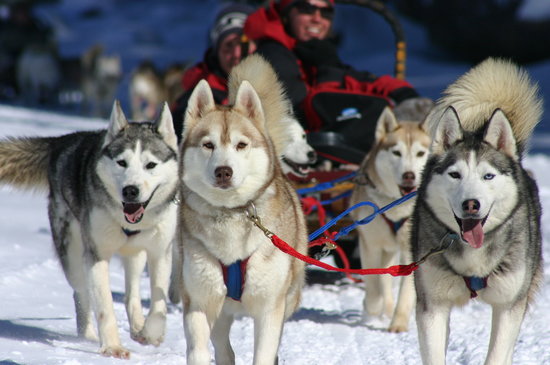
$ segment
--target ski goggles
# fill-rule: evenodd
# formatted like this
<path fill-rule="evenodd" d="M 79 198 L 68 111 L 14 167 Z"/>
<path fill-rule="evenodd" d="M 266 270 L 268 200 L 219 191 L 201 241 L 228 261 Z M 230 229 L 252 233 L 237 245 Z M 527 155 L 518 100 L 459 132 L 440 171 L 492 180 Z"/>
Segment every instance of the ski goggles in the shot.
<path fill-rule="evenodd" d="M 331 6 L 323 7 L 319 7 L 310 3 L 306 1 L 299 1 L 294 4 L 294 6 L 300 14 L 313 15 L 318 10 L 323 18 L 328 20 L 332 20 L 334 16 L 334 8 Z"/>

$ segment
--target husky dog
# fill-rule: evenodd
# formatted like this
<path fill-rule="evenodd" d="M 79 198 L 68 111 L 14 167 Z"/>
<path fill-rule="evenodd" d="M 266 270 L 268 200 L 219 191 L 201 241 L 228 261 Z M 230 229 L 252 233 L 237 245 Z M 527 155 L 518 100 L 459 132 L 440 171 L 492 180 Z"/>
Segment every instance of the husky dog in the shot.
<path fill-rule="evenodd" d="M 57 97 L 61 83 L 61 71 L 57 53 L 54 45 L 48 43 L 43 44 L 32 44 L 27 46 L 19 58 L 17 64 L 17 82 L 20 93 L 24 102 L 30 105 L 47 104 L 52 104 L 57 102 Z"/>
<path fill-rule="evenodd" d="M 314 150 L 307 142 L 306 134 L 303 128 L 297 120 L 293 119 L 286 122 L 288 125 L 288 132 L 289 138 L 282 152 L 281 159 L 283 172 L 286 174 L 291 174 L 300 177 L 305 177 L 309 172 L 310 166 L 316 162 L 317 158 L 316 152 Z"/>
<path fill-rule="evenodd" d="M 156 117 L 157 111 L 157 106 L 168 99 L 166 93 L 162 78 L 159 72 L 151 62 L 145 61 L 138 66 L 131 76 L 129 88 L 129 92 L 132 114 L 132 119 L 137 120 L 150 120 Z"/>
<path fill-rule="evenodd" d="M 424 123 L 420 121 L 398 121 L 390 109 L 386 107 L 377 122 L 373 147 L 365 157 L 358 171 L 358 178 L 350 200 L 351 206 L 363 201 L 371 201 L 381 208 L 407 194 L 416 190 L 420 182 L 421 172 L 427 159 L 430 141 Z M 409 218 L 412 213 L 414 202 L 410 200 L 392 208 L 369 223 L 358 227 L 360 259 L 362 267 L 367 268 L 387 267 L 399 258 L 402 263 L 410 262 L 409 234 L 410 230 Z M 412 277 L 402 277 L 397 304 L 395 308 L 392 292 L 392 278 L 386 275 L 373 275 L 364 277 L 366 294 L 363 305 L 364 309 L 363 318 L 368 321 L 386 316 L 391 319 L 389 332 L 402 332 L 408 330 L 409 319 L 414 303 L 414 290 Z M 364 218 L 373 213 L 370 207 L 362 207 L 352 212 L 352 217 L 357 220 Z M 425 117 L 433 105 L 431 101 L 419 117 Z"/>
<path fill-rule="evenodd" d="M 163 77 L 162 78 L 164 87 L 166 91 L 166 99 L 170 106 L 183 94 L 183 87 L 181 81 L 186 69 L 187 65 L 186 63 L 174 63 L 166 68 L 163 73 Z"/>
<path fill-rule="evenodd" d="M 179 224 L 183 258 L 183 287 L 184 325 L 187 342 L 187 360 L 190 365 L 211 363 L 207 340 L 212 339 L 217 363 L 234 363 L 234 354 L 229 341 L 229 332 L 235 314 L 243 313 L 254 318 L 254 364 L 275 364 L 284 321 L 298 308 L 305 275 L 305 264 L 275 248 L 268 237 L 248 219 L 252 215 L 261 218 L 263 225 L 303 254 L 307 253 L 307 238 L 305 221 L 299 200 L 292 186 L 282 172 L 276 147 L 285 140 L 286 126 L 283 120 L 289 117 L 290 105 L 272 67 L 258 55 L 248 57 L 232 70 L 229 80 L 229 106 L 215 106 L 211 90 L 206 81 L 202 80 L 191 95 L 185 117 L 181 148 L 180 176 L 182 181 L 182 203 Z"/>
<path fill-rule="evenodd" d="M 84 103 L 88 113 L 97 117 L 105 117 L 108 113 L 110 105 L 116 94 L 117 89 L 122 76 L 122 64 L 119 55 L 109 55 L 104 53 L 102 45 L 94 45 L 83 55 L 81 60 L 82 68 L 82 75 L 81 86 L 84 97 Z"/>
<path fill-rule="evenodd" d="M 514 346 L 527 308 L 542 280 L 542 263 L 540 221 L 541 210 L 536 183 L 522 167 L 522 160 L 528 139 L 541 117 L 542 101 L 538 96 L 538 89 L 525 72 L 510 62 L 496 59 L 487 59 L 450 85 L 428 118 L 432 135 L 431 154 L 426 165 L 412 218 L 411 246 L 414 260 L 418 260 L 433 250 L 442 250 L 441 254 L 429 258 L 414 274 L 417 298 L 416 315 L 421 353 L 424 364 L 444 364 L 449 332 L 449 318 L 452 307 L 465 305 L 472 298 L 477 297 L 492 306 L 492 330 L 485 364 L 511 364 Z"/>
<path fill-rule="evenodd" d="M 43 188 L 49 190 L 49 216 L 53 240 L 66 277 L 73 289 L 78 335 L 91 339 L 97 338 L 92 321 L 92 306 L 97 320 L 102 355 L 129 358 L 129 351 L 121 346 L 109 283 L 109 261 L 116 252 L 122 255 L 126 274 L 126 307 L 132 338 L 140 343 L 158 345 L 163 341 L 166 313 L 166 298 L 171 262 L 171 244 L 176 230 L 177 208 L 173 201 L 178 187 L 177 168 L 177 142 L 169 109 L 166 104 L 159 119 L 155 122 L 129 123 L 122 112 L 119 103 L 115 101 L 108 129 L 102 131 L 78 132 L 58 137 L 10 138 L 0 141 L 0 182 L 24 188 Z M 147 261 L 151 278 L 151 307 L 145 320 L 142 313 L 139 278 Z"/>

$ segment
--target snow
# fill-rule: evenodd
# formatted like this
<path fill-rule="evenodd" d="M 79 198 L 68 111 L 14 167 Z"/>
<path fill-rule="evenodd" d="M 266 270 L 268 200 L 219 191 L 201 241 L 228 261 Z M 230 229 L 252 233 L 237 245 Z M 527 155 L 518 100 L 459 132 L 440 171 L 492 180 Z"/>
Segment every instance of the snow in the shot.
<path fill-rule="evenodd" d="M 43 192 L 22 192 L 0 185 L 0 364 L 80 365 L 91 364 L 184 364 L 186 351 L 181 305 L 170 305 L 165 340 L 159 347 L 142 346 L 131 340 L 123 302 L 124 282 L 121 263 L 116 257 L 111 264 L 111 283 L 122 342 L 132 353 L 129 361 L 101 357 L 98 353 L 99 344 L 77 338 L 72 292 L 54 253 L 47 215 L 47 194 Z M 144 57 L 154 57 L 163 67 L 175 61 L 199 60 L 204 50 L 203 41 L 217 1 L 166 0 L 153 3 L 142 0 L 65 1 L 41 9 L 56 25 L 61 38 L 62 54 L 73 55 L 86 49 L 95 37 L 105 43 L 110 51 L 123 50 L 123 59 L 127 73 Z M 332 284 L 312 284 L 305 288 L 300 309 L 285 325 L 279 353 L 279 364 L 325 364 L 344 365 L 367 364 L 420 364 L 415 321 L 411 317 L 411 327 L 408 333 L 391 334 L 382 330 L 387 323 L 360 323 L 363 294 L 362 286 L 344 279 Z M 452 313 L 448 363 L 466 365 L 483 363 L 488 344 L 490 328 L 490 307 L 473 299 L 467 306 Z M 470 66 L 438 56 L 426 42 L 420 29 L 406 22 L 409 45 L 408 79 L 425 95 L 437 97 L 444 87 Z M 0 136 L 57 135 L 78 130 L 104 128 L 107 121 L 0 105 Z M 550 276 L 546 274 L 541 291 L 526 317 L 515 348 L 514 363 L 524 365 L 550 364 L 550 310 L 547 304 L 550 300 Z M 354 27 L 363 27 L 370 36 L 368 48 L 362 38 L 344 38 L 342 54 L 356 66 L 369 65 L 369 70 L 379 73 L 389 72 L 392 48 L 391 36 L 373 32 L 379 20 L 371 16 L 366 23 L 354 7 L 343 7 L 339 16 L 346 17 L 346 32 Z M 550 232 L 544 230 L 550 223 L 550 156 L 542 154 L 530 154 L 525 161 L 525 166 L 533 171 L 539 185 L 544 214 L 542 220 L 545 257 L 550 255 Z M 251 364 L 253 354 L 253 323 L 247 317 L 236 320 L 231 331 L 231 340 L 235 350 L 237 364 Z M 527 66 L 533 77 L 540 82 L 542 94 L 550 94 L 550 61 Z M 105 10 L 100 18 L 80 19 L 77 14 L 93 5 Z M 542 122 L 532 144 L 541 147 L 548 141 L 548 125 Z M 149 303 L 148 278 L 144 272 L 142 280 L 142 295 L 145 308 Z M 124 82 L 118 93 L 122 100 L 126 93 Z M 545 272 L 550 272 L 549 264 L 545 264 Z"/>
<path fill-rule="evenodd" d="M 132 353 L 131 359 L 127 361 L 101 357 L 98 353 L 98 344 L 77 338 L 72 292 L 66 281 L 53 249 L 47 215 L 47 199 L 45 193 L 19 192 L 3 185 L 0 189 L 0 317 L 0 364 L 72 365 L 131 364 L 154 364 L 165 365 L 185 363 L 186 350 L 181 305 L 170 304 L 165 341 L 160 347 L 142 346 L 131 340 L 123 302 L 124 282 L 122 267 L 118 258 L 113 259 L 111 267 L 111 283 L 122 342 Z M 360 318 L 364 292 L 361 285 L 344 279 L 332 284 L 315 284 L 306 286 L 300 310 L 285 324 L 279 355 L 280 364 L 325 364 L 344 365 L 367 364 L 420 364 L 415 322 L 412 317 L 409 333 L 391 334 L 382 330 L 387 323 L 362 324 Z M 485 356 L 490 330 L 490 307 L 473 299 L 465 308 L 455 310 L 451 317 L 451 334 L 448 352 L 448 364 L 481 364 Z M 76 118 L 72 121 L 66 116 L 0 106 L 0 136 L 15 135 L 52 135 L 75 130 L 103 128 L 107 121 Z M 516 347 L 514 363 L 523 365 L 550 364 L 550 311 L 546 303 L 550 300 L 549 277 L 547 273 L 541 292 L 526 317 Z M 238 364 L 251 364 L 253 354 L 253 326 L 251 318 L 237 319 L 231 330 L 231 340 L 235 350 Z M 538 182 L 544 212 L 550 212 L 550 157 L 537 153 L 526 158 L 525 165 L 534 172 Z M 148 277 L 143 273 L 142 284 L 142 296 L 145 308 L 149 303 Z M 550 232 L 544 232 L 544 256 L 550 255 Z M 543 215 L 543 227 L 550 226 L 550 214 Z M 544 271 L 550 271 L 547 263 Z"/>

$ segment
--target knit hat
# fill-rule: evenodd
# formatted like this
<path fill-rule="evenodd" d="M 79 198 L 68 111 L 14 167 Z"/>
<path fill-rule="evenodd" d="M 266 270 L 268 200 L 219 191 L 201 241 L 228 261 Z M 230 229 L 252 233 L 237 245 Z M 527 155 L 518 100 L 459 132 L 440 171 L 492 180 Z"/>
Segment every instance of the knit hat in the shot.
<path fill-rule="evenodd" d="M 232 4 L 223 8 L 222 8 L 216 17 L 214 24 L 211 29 L 209 35 L 210 39 L 210 43 L 214 50 L 216 50 L 223 39 L 232 33 L 242 33 L 247 16 L 255 10 L 247 5 L 239 4 Z"/>
<path fill-rule="evenodd" d="M 290 5 L 292 5 L 297 2 L 301 1 L 305 1 L 303 0 L 279 0 L 278 8 L 279 12 L 279 13 L 283 14 L 285 11 L 289 9 Z M 332 6 L 334 6 L 335 0 L 323 0 L 328 3 Z"/>

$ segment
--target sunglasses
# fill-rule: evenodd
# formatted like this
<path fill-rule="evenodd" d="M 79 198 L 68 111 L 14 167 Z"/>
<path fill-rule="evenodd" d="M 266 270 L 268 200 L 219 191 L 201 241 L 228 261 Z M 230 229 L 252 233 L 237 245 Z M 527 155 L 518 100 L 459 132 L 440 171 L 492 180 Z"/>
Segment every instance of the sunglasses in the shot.
<path fill-rule="evenodd" d="M 313 15 L 318 9 L 322 17 L 328 20 L 332 20 L 334 16 L 334 8 L 330 6 L 326 7 L 319 7 L 310 3 L 306 1 L 298 1 L 294 6 L 300 14 Z"/>

